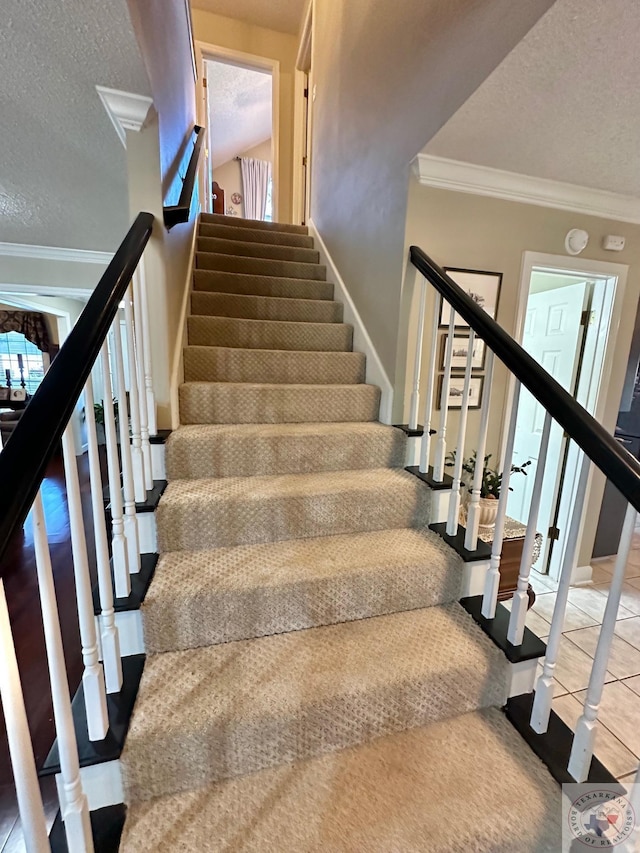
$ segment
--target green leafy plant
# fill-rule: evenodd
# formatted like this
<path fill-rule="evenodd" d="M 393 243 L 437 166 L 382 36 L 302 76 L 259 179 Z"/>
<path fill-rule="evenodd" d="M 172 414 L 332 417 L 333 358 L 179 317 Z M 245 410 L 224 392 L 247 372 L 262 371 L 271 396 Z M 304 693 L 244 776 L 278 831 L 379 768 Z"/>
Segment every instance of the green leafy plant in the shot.
<path fill-rule="evenodd" d="M 483 471 L 481 485 L 481 498 L 498 499 L 502 490 L 503 473 L 494 468 L 489 467 L 490 453 L 484 457 Z M 477 462 L 477 453 L 474 449 L 471 456 L 463 460 L 462 470 L 470 476 L 461 482 L 471 493 Z M 531 459 L 521 466 L 511 465 L 511 473 L 521 473 L 527 476 L 526 467 L 531 466 Z M 445 460 L 446 467 L 454 467 L 456 459 L 456 450 L 448 454 Z"/>
<path fill-rule="evenodd" d="M 104 417 L 104 407 L 103 402 L 95 402 L 94 405 L 94 410 L 95 420 L 97 424 L 104 425 L 105 422 Z M 118 402 L 116 398 L 113 398 L 113 402 L 115 419 L 117 422 L 118 416 Z"/>

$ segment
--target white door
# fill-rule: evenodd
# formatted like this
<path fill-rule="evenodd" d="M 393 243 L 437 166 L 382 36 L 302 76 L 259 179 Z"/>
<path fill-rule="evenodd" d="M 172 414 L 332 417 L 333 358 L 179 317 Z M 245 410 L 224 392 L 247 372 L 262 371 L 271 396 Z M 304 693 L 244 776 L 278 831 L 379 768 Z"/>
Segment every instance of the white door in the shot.
<path fill-rule="evenodd" d="M 568 391 L 573 392 L 580 355 L 583 327 L 580 322 L 588 299 L 588 285 L 585 281 L 540 293 L 530 294 L 528 298 L 522 344 L 523 348 Z M 545 414 L 545 410 L 528 391 L 522 388 L 516 428 L 513 463 L 517 467 L 530 460 L 526 475 L 512 474 L 510 485 L 512 489 L 508 499 L 508 515 L 523 522 L 527 520 L 533 487 Z M 548 530 L 552 518 L 563 454 L 564 441 L 562 428 L 555 421 L 552 425 L 537 528 L 544 538 L 541 556 L 536 567 L 544 572 Z"/>

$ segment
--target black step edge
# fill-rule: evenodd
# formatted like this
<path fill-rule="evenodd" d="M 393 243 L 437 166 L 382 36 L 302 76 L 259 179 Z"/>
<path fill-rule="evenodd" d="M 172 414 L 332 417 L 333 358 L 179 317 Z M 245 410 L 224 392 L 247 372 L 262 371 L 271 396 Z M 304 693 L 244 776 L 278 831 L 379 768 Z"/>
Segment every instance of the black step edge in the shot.
<path fill-rule="evenodd" d="M 82 683 L 77 690 L 72 702 L 72 710 L 81 767 L 91 766 L 118 759 L 123 749 L 145 662 L 145 654 L 126 656 L 122 659 L 123 683 L 120 693 L 107 695 L 107 704 L 109 720 L 109 730 L 105 739 L 97 742 L 89 741 L 84 698 Z M 55 741 L 38 775 L 47 776 L 60 772 L 57 741 Z"/>
<path fill-rule="evenodd" d="M 435 480 L 433 476 L 433 467 L 429 465 L 427 472 L 420 472 L 419 466 L 408 466 L 404 469 L 424 482 L 434 491 L 445 490 L 451 489 L 454 479 L 445 473 L 442 481 Z"/>
<path fill-rule="evenodd" d="M 147 496 L 145 501 L 140 503 L 136 502 L 135 506 L 136 512 L 154 512 L 167 486 L 167 480 L 163 479 L 164 480 L 153 480 L 153 488 L 147 492 Z"/>
<path fill-rule="evenodd" d="M 529 723 L 535 693 L 531 693 L 509 698 L 503 710 L 507 718 L 533 751 L 544 763 L 555 780 L 561 784 L 576 783 L 566 769 L 568 764 L 573 738 L 573 732 L 555 712 L 551 711 L 547 732 L 543 734 L 535 733 Z M 594 756 L 592 760 L 587 782 L 599 784 L 619 784 L 615 776 Z"/>
<path fill-rule="evenodd" d="M 511 663 L 518 663 L 543 657 L 546 653 L 546 644 L 533 633 L 529 628 L 525 627 L 523 641 L 520 646 L 514 646 L 507 639 L 507 633 L 510 615 L 510 611 L 501 604 L 497 604 L 495 616 L 493 619 L 487 619 L 481 614 L 483 596 L 473 596 L 460 599 L 460 604 L 470 615 L 497 647 L 501 649 Z"/>
<path fill-rule="evenodd" d="M 130 575 L 131 583 L 131 592 L 127 598 L 114 598 L 114 611 L 119 612 L 132 611 L 140 609 L 154 575 L 158 559 L 158 553 L 146 553 L 141 555 L 141 567 L 139 572 Z M 99 587 L 97 583 L 92 589 L 94 614 L 98 616 L 101 612 L 99 594 Z M 113 565 L 111 559 L 110 564 L 112 580 L 113 578 Z"/>
<path fill-rule="evenodd" d="M 173 430 L 169 429 L 159 429 L 155 435 L 149 435 L 149 443 L 153 445 L 164 445 L 171 434 Z"/>
<path fill-rule="evenodd" d="M 458 525 L 458 532 L 453 536 L 447 534 L 446 530 L 447 524 L 445 522 L 429 525 L 429 529 L 436 533 L 461 557 L 464 562 L 472 562 L 490 559 L 492 549 L 491 545 L 478 539 L 476 549 L 472 550 L 465 549 L 464 542 L 466 533 L 466 529 L 463 525 Z"/>
<path fill-rule="evenodd" d="M 399 429 L 405 433 L 409 437 L 421 437 L 424 433 L 424 428 L 422 425 L 418 424 L 416 428 L 412 428 L 407 424 L 393 424 L 392 427 Z"/>
<path fill-rule="evenodd" d="M 121 804 L 106 807 L 90 812 L 91 824 L 95 853 L 118 853 L 126 816 L 126 806 Z M 52 853 L 69 853 L 63 823 L 60 812 L 58 812 L 49 836 L 49 841 Z"/>

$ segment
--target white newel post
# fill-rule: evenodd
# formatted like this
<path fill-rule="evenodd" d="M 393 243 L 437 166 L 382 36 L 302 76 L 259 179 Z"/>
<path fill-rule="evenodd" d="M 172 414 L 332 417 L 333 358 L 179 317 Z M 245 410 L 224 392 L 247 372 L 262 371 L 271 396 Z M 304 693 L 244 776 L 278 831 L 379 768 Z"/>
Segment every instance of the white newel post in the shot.
<path fill-rule="evenodd" d="M 33 505 L 34 546 L 47 655 L 64 798 L 61 808 L 69 853 L 93 853 L 94 848 L 87 800 L 82 788 L 77 745 L 72 713 L 53 576 L 41 497 L 39 492 Z"/>
<path fill-rule="evenodd" d="M 412 390 L 410 405 L 410 411 L 408 425 L 410 429 L 415 430 L 418 424 L 419 392 L 422 355 L 424 336 L 425 308 L 426 296 L 426 280 L 416 271 L 416 277 L 420 276 L 419 309 L 419 316 L 416 341 Z"/>
<path fill-rule="evenodd" d="M 3 583 L 0 578 L 0 692 L 18 805 L 25 845 L 27 853 L 49 853 L 50 849 L 43 806 L 27 718 Z"/>
<path fill-rule="evenodd" d="M 461 483 L 468 414 L 470 386 L 472 367 L 473 350 L 475 342 L 475 332 L 470 328 L 470 333 L 465 370 L 463 394 L 460 411 L 458 436 L 453 475 L 453 480 L 449 506 L 449 511 L 446 531 L 448 535 L 455 536 L 458 530 L 461 496 Z"/>
<path fill-rule="evenodd" d="M 439 292 L 434 291 L 435 295 L 434 302 L 431 335 L 427 384 L 425 395 L 424 422 L 424 431 L 421 442 L 420 452 L 419 471 L 425 474 L 428 470 L 429 464 L 433 402 L 437 372 L 437 352 L 439 316 L 442 298 Z"/>
<path fill-rule="evenodd" d="M 484 464 L 475 467 L 470 499 L 467 509 L 467 516 L 464 546 L 467 550 L 475 550 L 477 546 L 479 526 L 479 514 Z M 477 459 L 484 460 L 488 433 L 491 389 L 493 380 L 494 358 L 494 352 L 487 348 L 486 373 L 481 404 L 481 420 L 478 439 L 477 452 Z"/>
<path fill-rule="evenodd" d="M 588 776 L 594 750 L 598 710 L 602 695 L 626 569 L 633 538 L 637 515 L 635 508 L 629 504 L 626 513 L 619 547 L 608 595 L 585 700 L 583 712 L 576 726 L 568 767 L 569 774 L 578 782 L 585 782 Z"/>
<path fill-rule="evenodd" d="M 134 331 L 136 375 L 139 391 L 140 425 L 146 490 L 150 491 L 153 487 L 153 477 L 151 448 L 149 440 L 148 411 L 148 402 L 145 387 L 144 364 L 144 330 L 142 316 L 140 273 L 136 270 L 132 286 L 134 313 Z"/>
<path fill-rule="evenodd" d="M 122 684 L 122 669 L 118 631 L 115 621 L 112 578 L 110 569 L 107 534 L 103 500 L 103 489 L 94 412 L 94 398 L 92 377 L 90 373 L 85 388 L 85 405 L 91 494 L 100 604 L 101 608 L 101 642 L 106 688 L 108 693 L 120 692 Z"/>
<path fill-rule="evenodd" d="M 552 420 L 550 413 L 546 412 L 540 446 L 529 513 L 516 590 L 514 594 L 507 635 L 508 641 L 515 646 L 521 645 L 524 634 L 526 616 L 529 604 L 528 591 L 530 573 L 532 565 L 538 518 L 543 486 Z"/>
<path fill-rule="evenodd" d="M 101 351 L 101 361 L 104 399 L 103 404 L 105 433 L 107 452 L 112 534 L 112 559 L 116 598 L 126 598 L 130 595 L 131 589 L 127 544 L 124 527 L 122 493 L 120 478 L 120 466 L 117 440 L 109 355 L 106 340 Z"/>
<path fill-rule="evenodd" d="M 151 352 L 151 341 L 148 299 L 148 289 L 145 272 L 144 257 L 142 257 L 138 266 L 138 272 L 140 285 L 141 307 L 141 314 L 143 333 L 142 339 L 143 343 L 143 353 L 145 385 L 147 400 L 147 410 L 149 435 L 157 435 L 156 407 L 153 383 Z"/>
<path fill-rule="evenodd" d="M 130 441 L 134 492 L 135 501 L 141 503 L 146 500 L 146 490 L 145 463 L 142 450 L 140 407 L 133 324 L 132 290 L 130 284 L 123 299 L 124 304 L 125 328 L 129 375 L 129 403 L 131 430 L 131 437 Z"/>
<path fill-rule="evenodd" d="M 121 456 L 122 464 L 122 486 L 124 502 L 124 523 L 127 546 L 129 571 L 133 574 L 139 572 L 141 567 L 137 517 L 136 513 L 130 438 L 129 437 L 129 422 L 122 348 L 118 318 L 116 317 L 110 333 L 110 339 L 114 356 L 117 390 Z"/>
<path fill-rule="evenodd" d="M 450 305 L 450 318 L 446 348 L 444 373 L 442 379 L 442 384 L 440 396 L 440 419 L 436 437 L 436 450 L 434 462 L 433 479 L 437 482 L 443 482 L 446 452 L 446 439 L 448 408 L 453 350 L 453 341 L 455 326 L 455 312 Z"/>
<path fill-rule="evenodd" d="M 591 464 L 589 457 L 583 454 L 575 501 L 567 537 L 567 545 L 563 559 L 550 630 L 547 642 L 547 648 L 542 671 L 536 683 L 531 719 L 531 727 L 537 733 L 545 733 L 547 730 L 554 692 L 554 673 L 562 637 L 567 602 L 577 551 L 578 536 L 580 529 L 585 498 Z"/>
<path fill-rule="evenodd" d="M 482 615 L 489 620 L 495 618 L 500 579 L 500 566 L 502 549 L 512 461 L 513 456 L 521 383 L 516 379 L 503 465 L 501 488 L 495 524 L 495 528 L 489 567 L 486 578 L 482 607 Z M 484 456 L 477 464 L 484 466 Z"/>
<path fill-rule="evenodd" d="M 63 459 L 67 492 L 75 584 L 84 669 L 82 679 L 89 736 L 90 740 L 103 740 L 107 733 L 109 725 L 106 701 L 106 692 L 103 669 L 100 663 L 87 550 L 74 439 L 72 425 L 68 424 L 62 436 Z"/>

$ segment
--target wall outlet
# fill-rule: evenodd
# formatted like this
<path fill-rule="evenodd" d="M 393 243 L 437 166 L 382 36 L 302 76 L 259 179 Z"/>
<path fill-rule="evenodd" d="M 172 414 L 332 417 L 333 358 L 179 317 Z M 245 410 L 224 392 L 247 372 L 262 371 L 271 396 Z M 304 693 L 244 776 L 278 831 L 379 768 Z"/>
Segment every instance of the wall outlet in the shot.
<path fill-rule="evenodd" d="M 603 238 L 603 249 L 611 251 L 622 251 L 625 246 L 625 238 L 622 236 L 608 235 Z"/>

